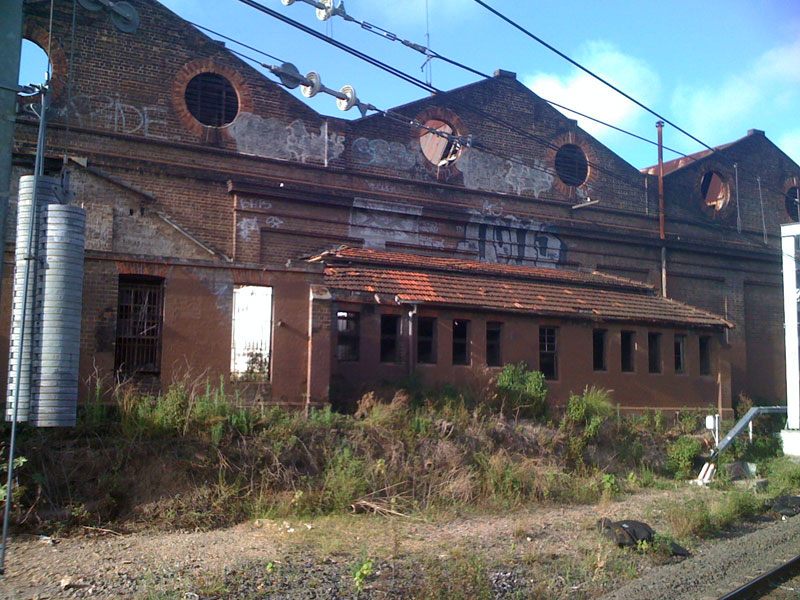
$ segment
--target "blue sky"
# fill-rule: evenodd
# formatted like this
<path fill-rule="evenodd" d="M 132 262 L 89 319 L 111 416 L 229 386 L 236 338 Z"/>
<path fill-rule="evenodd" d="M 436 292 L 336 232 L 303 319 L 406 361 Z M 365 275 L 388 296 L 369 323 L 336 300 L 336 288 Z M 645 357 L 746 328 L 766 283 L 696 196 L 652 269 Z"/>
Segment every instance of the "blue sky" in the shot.
<path fill-rule="evenodd" d="M 486 0 L 492 6 L 712 146 L 740 138 L 751 128 L 766 130 L 767 136 L 800 164 L 800 0 L 619 1 L 521 2 Z M 427 0 L 430 47 L 441 54 L 490 74 L 498 68 L 516 72 L 519 80 L 544 97 L 655 140 L 655 118 L 503 22 L 472 0 Z M 301 72 L 319 71 L 326 86 L 337 89 L 350 83 L 362 100 L 386 109 L 420 98 L 425 92 L 234 0 L 164 0 L 164 4 L 183 18 L 206 26 L 295 64 Z M 423 56 L 395 42 L 389 42 L 337 17 L 323 23 L 316 19 L 313 8 L 299 1 L 287 7 L 278 0 L 260 0 L 265 5 L 422 79 Z M 347 12 L 355 18 L 386 28 L 401 37 L 424 45 L 426 34 L 426 0 L 345 0 Z M 655 147 L 579 118 L 580 125 L 638 168 L 656 163 Z M 432 85 L 444 90 L 474 82 L 478 77 L 442 62 L 432 63 Z M 665 128 L 665 144 L 687 153 L 702 148 L 670 127 Z M 309 103 L 321 113 L 356 118 L 358 112 L 340 113 L 331 97 L 322 94 Z"/>

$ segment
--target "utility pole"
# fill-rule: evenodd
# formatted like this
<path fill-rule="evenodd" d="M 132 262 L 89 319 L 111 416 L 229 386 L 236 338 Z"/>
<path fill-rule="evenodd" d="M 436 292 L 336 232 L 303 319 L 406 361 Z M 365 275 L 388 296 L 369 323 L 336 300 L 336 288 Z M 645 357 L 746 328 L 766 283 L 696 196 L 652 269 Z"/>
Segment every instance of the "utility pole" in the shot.
<path fill-rule="evenodd" d="M 6 227 L 10 190 L 13 138 L 15 123 L 15 108 L 19 74 L 23 16 L 23 0 L 2 0 L 2 15 L 0 19 L 0 88 L 0 283 L 2 279 L 2 260 L 5 249 Z"/>

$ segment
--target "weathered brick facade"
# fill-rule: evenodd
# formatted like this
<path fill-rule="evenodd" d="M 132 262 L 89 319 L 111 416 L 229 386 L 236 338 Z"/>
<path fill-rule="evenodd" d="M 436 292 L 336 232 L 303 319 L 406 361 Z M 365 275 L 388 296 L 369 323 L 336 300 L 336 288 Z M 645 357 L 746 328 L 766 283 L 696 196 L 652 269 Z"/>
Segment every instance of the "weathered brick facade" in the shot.
<path fill-rule="evenodd" d="M 216 377 L 230 372 L 232 299 L 235 285 L 272 286 L 273 298 L 269 394 L 273 400 L 294 403 L 327 401 L 332 380 L 351 391 L 370 381 L 408 376 L 408 339 L 402 338 L 397 365 L 376 360 L 380 337 L 379 314 L 397 313 L 405 320 L 408 306 L 352 303 L 326 288 L 321 266 L 302 259 L 340 245 L 569 270 L 593 270 L 661 286 L 657 177 L 633 168 L 502 70 L 492 78 L 397 108 L 407 122 L 376 115 L 352 121 L 323 117 L 153 0 L 137 1 L 141 25 L 134 35 L 117 32 L 103 14 L 79 10 L 72 37 L 72 2 L 56 0 L 53 22 L 54 91 L 48 141 L 49 169 L 57 171 L 65 154 L 74 198 L 88 213 L 81 366 L 81 379 L 114 373 L 119 278 L 143 276 L 163 283 L 164 294 L 160 381 L 165 384 L 188 368 Z M 635 345 L 635 371 L 620 373 L 620 331 L 634 331 L 639 341 L 655 330 L 644 321 L 608 327 L 608 371 L 599 373 L 592 369 L 592 329 L 603 326 L 601 318 L 565 321 L 487 312 L 478 301 L 468 310 L 426 307 L 419 314 L 437 314 L 440 325 L 455 317 L 471 320 L 470 365 L 485 364 L 485 322 L 504 321 L 503 358 L 538 365 L 535 330 L 541 323 L 560 327 L 561 371 L 550 387 L 555 402 L 591 383 L 613 388 L 623 407 L 729 406 L 738 391 L 782 401 L 784 395 L 780 279 L 779 224 L 788 220 L 784 194 L 800 177 L 800 169 L 759 131 L 686 165 L 671 164 L 665 182 L 668 296 L 725 317 L 735 328 L 660 327 L 665 341 L 686 333 L 688 372 L 649 374 L 645 343 Z M 185 94 L 194 77 L 219 75 L 235 90 L 238 108 L 230 124 L 207 126 L 194 117 Z M 474 142 L 454 159 L 437 166 L 422 153 L 427 133 L 407 124 L 440 122 Z M 336 359 L 336 313 L 362 311 L 364 362 L 348 365 Z M 423 380 L 460 382 L 470 367 L 454 367 L 448 353 L 450 332 L 443 328 L 438 364 L 418 366 Z M 15 144 L 17 176 L 31 169 L 37 122 L 20 113 Z M 27 4 L 26 36 L 46 48 L 49 4 Z M 729 186 L 725 206 L 716 211 L 705 204 L 701 181 L 712 170 Z M 587 161 L 575 186 L 557 168 L 560 153 L 567 145 Z M 713 375 L 699 374 L 698 335 L 713 337 Z M 11 273 L 7 265 L 3 288 L 3 322 L 7 324 Z M 572 207 L 590 198 L 597 203 L 583 210 Z"/>

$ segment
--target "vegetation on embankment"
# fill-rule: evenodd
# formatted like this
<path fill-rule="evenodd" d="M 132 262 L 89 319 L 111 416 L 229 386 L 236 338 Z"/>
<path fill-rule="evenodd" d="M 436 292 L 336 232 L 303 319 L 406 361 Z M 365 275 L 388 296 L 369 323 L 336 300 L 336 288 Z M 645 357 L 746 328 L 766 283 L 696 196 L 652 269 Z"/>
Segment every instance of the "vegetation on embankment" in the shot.
<path fill-rule="evenodd" d="M 45 531 L 83 525 L 126 527 L 211 528 L 259 517 L 309 516 L 361 511 L 382 514 L 411 514 L 426 510 L 468 507 L 487 511 L 528 507 L 544 503 L 591 503 L 643 487 L 671 485 L 675 477 L 691 477 L 703 444 L 695 434 L 700 414 L 686 411 L 677 418 L 652 411 L 633 416 L 619 415 L 610 392 L 591 387 L 573 395 L 561 412 L 548 411 L 544 377 L 522 365 L 509 365 L 498 376 L 477 369 L 464 389 L 449 387 L 426 391 L 414 382 L 369 391 L 360 398 L 355 415 L 339 414 L 327 408 L 306 414 L 263 406 L 242 406 L 220 385 L 188 378 L 173 384 L 164 396 L 147 396 L 124 384 L 113 391 L 115 406 L 90 402 L 74 430 L 21 430 L 18 454 L 27 460 L 19 470 L 14 509 L 16 525 Z M 756 444 L 736 448 L 740 454 L 756 452 L 762 460 L 777 453 L 772 431 L 758 431 Z M 706 530 L 699 526 L 688 528 L 692 534 Z M 718 484 L 725 485 L 724 468 Z"/>

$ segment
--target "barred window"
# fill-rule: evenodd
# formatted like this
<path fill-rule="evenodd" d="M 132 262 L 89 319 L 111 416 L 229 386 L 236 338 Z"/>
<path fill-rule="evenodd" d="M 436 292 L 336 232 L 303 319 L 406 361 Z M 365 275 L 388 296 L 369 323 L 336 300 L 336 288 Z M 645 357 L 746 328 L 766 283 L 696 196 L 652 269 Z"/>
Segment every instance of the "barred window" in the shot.
<path fill-rule="evenodd" d="M 455 365 L 466 365 L 470 364 L 469 340 L 469 320 L 457 319 L 452 322 L 453 326 L 452 333 L 452 363 Z"/>
<path fill-rule="evenodd" d="M 487 322 L 486 329 L 486 354 L 487 366 L 502 366 L 501 337 L 503 324 L 500 322 Z"/>
<path fill-rule="evenodd" d="M 386 363 L 396 363 L 399 358 L 399 340 L 400 318 L 398 315 L 381 315 L 380 361 Z"/>
<path fill-rule="evenodd" d="M 436 318 L 432 317 L 418 317 L 417 328 L 417 362 L 421 364 L 434 364 L 437 362 L 436 341 Z"/>
<path fill-rule="evenodd" d="M 161 367 L 162 334 L 163 324 L 163 279 L 154 277 L 128 276 L 122 275 L 119 279 L 117 320 L 115 350 L 115 370 L 126 375 L 138 374 L 156 376 L 160 375 Z"/>

